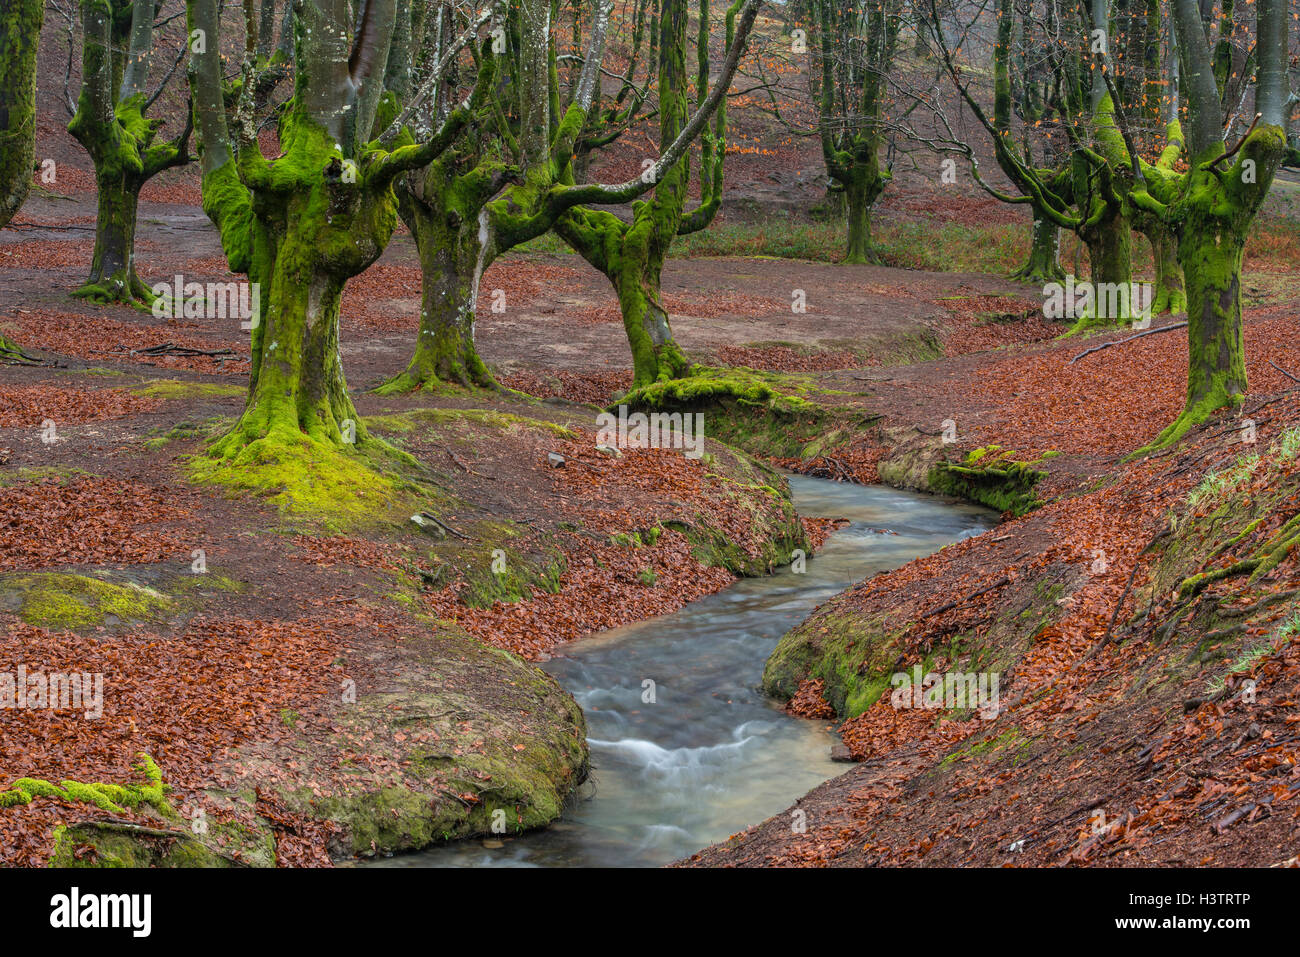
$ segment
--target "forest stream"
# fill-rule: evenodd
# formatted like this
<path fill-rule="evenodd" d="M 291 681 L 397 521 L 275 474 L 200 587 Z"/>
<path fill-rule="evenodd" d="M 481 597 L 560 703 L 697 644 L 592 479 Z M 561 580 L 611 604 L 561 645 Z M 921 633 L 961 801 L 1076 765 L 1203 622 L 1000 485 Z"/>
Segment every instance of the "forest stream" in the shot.
<path fill-rule="evenodd" d="M 468 840 L 374 862 L 371 866 L 422 867 L 477 866 L 653 866 L 679 859 L 781 811 L 806 792 L 844 769 L 829 757 L 834 736 L 828 722 L 789 717 L 758 690 L 764 663 L 782 636 L 818 606 L 853 583 L 989 529 L 997 519 L 987 510 L 881 486 L 861 486 L 791 475 L 788 482 L 801 515 L 849 519 L 799 573 L 784 567 L 772 576 L 740 580 L 725 590 L 661 617 L 613 629 L 567 645 L 543 667 L 571 692 L 587 714 L 593 773 L 565 814 L 549 828 L 519 836 Z"/>

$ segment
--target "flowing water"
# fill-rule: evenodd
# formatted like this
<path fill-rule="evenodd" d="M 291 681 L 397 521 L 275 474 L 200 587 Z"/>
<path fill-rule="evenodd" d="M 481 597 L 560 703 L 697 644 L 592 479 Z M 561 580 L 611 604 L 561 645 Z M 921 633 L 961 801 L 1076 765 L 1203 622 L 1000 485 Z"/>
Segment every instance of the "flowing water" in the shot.
<path fill-rule="evenodd" d="M 568 811 L 547 829 L 520 836 L 463 841 L 374 863 L 378 866 L 655 866 L 686 856 L 787 808 L 800 796 L 846 768 L 829 760 L 834 738 L 827 723 L 790 718 L 757 690 L 765 661 L 782 635 L 820 604 L 853 583 L 990 528 L 996 519 L 985 510 L 877 486 L 857 486 L 795 476 L 789 480 L 796 506 L 802 515 L 847 518 L 852 523 L 836 532 L 800 575 L 784 568 L 773 576 L 743 580 L 666 616 L 614 629 L 569 645 L 543 667 L 573 694 L 587 715 L 593 773 Z"/>

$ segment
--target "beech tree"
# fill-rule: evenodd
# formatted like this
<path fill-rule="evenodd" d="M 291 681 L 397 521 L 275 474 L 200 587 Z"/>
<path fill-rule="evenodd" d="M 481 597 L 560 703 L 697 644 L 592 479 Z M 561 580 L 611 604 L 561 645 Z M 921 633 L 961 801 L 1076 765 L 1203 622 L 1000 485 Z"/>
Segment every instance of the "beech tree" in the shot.
<path fill-rule="evenodd" d="M 1108 287 L 1121 293 L 1105 310 L 1096 296 L 1071 331 L 1125 325 L 1137 312 L 1127 295 L 1131 285 L 1131 208 L 1128 198 L 1131 157 L 1117 124 L 1115 95 L 1094 74 L 1110 35 L 1103 29 L 1100 35 L 1088 32 L 1088 8 L 1058 10 L 1050 0 L 1045 7 L 1044 36 L 1063 38 L 1047 47 L 1053 52 L 1051 108 L 1060 119 L 1060 129 L 1069 146 L 1061 166 L 1040 168 L 1016 144 L 1010 128 L 1012 100 L 1011 64 L 1016 13 L 1014 0 L 998 0 L 997 39 L 994 49 L 994 103 L 991 117 L 975 96 L 942 30 L 934 33 L 941 57 L 960 95 L 991 138 L 999 168 L 1024 195 L 1007 195 L 976 177 L 983 189 L 1005 202 L 1030 204 L 1034 217 L 1036 242 L 1046 243 L 1052 227 L 1074 231 L 1088 248 L 1091 280 L 1095 288 Z M 1096 22 L 1108 23 L 1108 0 L 1089 0 Z M 930 0 L 935 18 L 939 10 Z"/>
<path fill-rule="evenodd" d="M 603 0 L 596 3 L 590 39 L 569 106 L 557 122 L 552 122 L 550 107 L 559 100 L 551 38 L 553 6 L 548 0 L 524 0 L 510 5 L 500 29 L 498 72 L 510 81 L 477 89 L 491 117 L 424 167 L 407 173 L 395 181 L 399 210 L 416 243 L 423 278 L 420 320 L 414 354 L 405 371 L 379 389 L 385 394 L 432 386 L 443 382 L 496 388 L 495 380 L 475 349 L 473 328 L 482 273 L 499 255 L 548 231 L 560 214 L 580 200 L 562 181 L 597 88 L 611 4 Z M 440 77 L 435 77 L 389 126 L 395 140 L 410 140 L 411 129 L 426 129 L 445 107 L 448 94 Z M 438 15 L 444 27 L 424 34 L 437 61 L 454 11 L 443 6 Z"/>
<path fill-rule="evenodd" d="M 380 388 L 384 394 L 431 386 L 442 381 L 495 388 L 496 383 L 474 348 L 473 325 L 482 273 L 501 254 L 561 225 L 578 205 L 624 203 L 654 189 L 664 170 L 672 169 L 715 112 L 721 116 L 723 97 L 737 63 L 733 57 L 718 82 L 723 92 L 702 99 L 690 121 L 671 128 L 663 156 L 646 174 L 621 185 L 574 184 L 573 164 L 576 147 L 595 102 L 612 3 L 599 0 L 594 9 L 590 36 L 568 105 L 560 112 L 561 95 L 552 42 L 554 7 L 545 0 L 525 0 L 511 7 L 503 26 L 506 41 L 499 67 L 508 82 L 494 84 L 487 97 L 492 119 L 425 168 L 407 175 L 397 185 L 401 211 L 416 241 L 422 269 L 421 319 L 414 355 L 404 372 Z M 720 189 L 720 158 L 706 142 L 707 190 Z M 582 215 L 620 223 L 612 213 L 584 210 Z M 394 125 L 409 121 L 417 111 L 408 106 Z M 743 25 L 745 34 L 754 20 L 752 14 Z"/>
<path fill-rule="evenodd" d="M 264 157 L 258 142 L 257 89 L 265 89 L 264 74 L 276 65 L 258 66 L 258 19 L 247 15 L 241 76 L 236 87 L 228 87 L 221 71 L 219 0 L 188 0 L 189 31 L 207 42 L 192 47 L 190 79 L 200 149 L 204 210 L 218 227 L 230 269 L 261 285 L 262 314 L 252 330 L 252 362 L 246 408 L 232 430 L 208 449 L 213 468 L 288 461 L 317 462 L 348 445 L 370 442 L 347 391 L 339 348 L 339 310 L 344 283 L 379 258 L 397 223 L 395 178 L 437 159 L 480 114 L 483 97 L 461 103 L 427 136 L 385 146 L 370 137 L 380 105 L 395 14 L 395 0 L 369 0 L 354 19 L 348 0 L 301 0 L 294 9 L 293 93 L 275 108 L 280 154 Z M 488 19 L 486 12 L 449 49 L 440 72 Z"/>
<path fill-rule="evenodd" d="M 140 189 L 148 180 L 164 170 L 189 163 L 188 142 L 192 127 L 187 109 L 182 129 L 174 140 L 157 140 L 162 121 L 145 115 L 159 93 L 150 94 L 147 88 L 154 38 L 155 0 L 81 0 L 82 50 L 82 82 L 76 109 L 68 128 L 94 163 L 98 205 L 95 244 L 89 278 L 74 294 L 99 302 L 122 302 L 146 306 L 154 301 L 152 292 L 138 277 L 135 266 L 135 240 Z"/>
<path fill-rule="evenodd" d="M 36 63 L 38 42 L 44 15 L 44 0 L 14 0 L 0 16 L 0 228 L 4 227 L 19 210 L 27 196 L 32 178 L 34 158 L 35 130 Z"/>
<path fill-rule="evenodd" d="M 1232 70 L 1216 66 L 1215 42 L 1203 24 L 1205 5 L 1193 0 L 1171 0 L 1170 11 L 1177 43 L 1182 93 L 1186 101 L 1186 122 L 1171 131 L 1171 138 L 1185 142 L 1186 171 L 1144 163 L 1131 145 L 1134 204 L 1162 222 L 1178 240 L 1178 257 L 1186 283 L 1189 354 L 1188 384 L 1183 412 L 1156 439 L 1153 448 L 1173 443 L 1219 408 L 1240 408 L 1247 388 L 1242 325 L 1241 268 L 1246 235 L 1267 195 L 1287 148 L 1286 131 L 1289 106 L 1287 0 L 1256 0 L 1254 119 L 1244 136 L 1231 148 L 1225 136 L 1223 88 Z M 1232 17 L 1232 0 L 1224 0 L 1220 14 Z M 1132 140 L 1121 111 L 1119 119 L 1127 140 Z"/>
<path fill-rule="evenodd" d="M 688 75 L 686 63 L 688 12 L 687 0 L 664 0 L 661 7 L 658 73 L 660 157 L 647 161 L 643 175 L 618 186 L 576 186 L 572 195 L 587 205 L 576 206 L 556 221 L 555 231 L 580 255 L 609 279 L 616 292 L 633 359 L 634 387 L 689 375 L 691 365 L 673 337 L 668 313 L 660 301 L 661 273 L 674 237 L 707 228 L 721 204 L 726 123 L 725 98 L 761 0 L 736 0 L 725 14 L 726 60 L 718 76 L 710 86 L 710 14 L 707 0 L 700 0 L 697 40 L 696 111 L 688 117 Z M 695 209 L 686 209 L 690 175 L 688 146 L 701 136 L 701 202 Z M 647 185 L 655 186 L 651 198 L 633 204 L 629 221 L 588 205 L 625 202 L 641 194 Z"/>
<path fill-rule="evenodd" d="M 658 5 L 656 0 L 633 0 L 631 15 L 631 34 L 628 56 L 619 78 L 617 91 L 608 97 L 603 94 L 603 84 L 595 84 L 591 107 L 573 151 L 573 178 L 576 183 L 584 183 L 588 180 L 590 162 L 595 153 L 610 146 L 620 138 L 641 118 L 651 95 L 655 80 L 659 36 L 658 21 Z M 574 47 L 579 45 L 578 19 L 574 17 Z"/>
<path fill-rule="evenodd" d="M 810 0 L 809 9 L 818 56 L 812 68 L 820 70 L 817 101 L 823 159 L 833 186 L 845 195 L 848 221 L 845 263 L 879 262 L 871 241 L 871 209 L 892 177 L 882 155 L 886 142 L 885 110 L 889 102 L 889 74 L 893 66 L 901 24 L 901 0 L 870 0 L 862 7 L 826 0 Z"/>

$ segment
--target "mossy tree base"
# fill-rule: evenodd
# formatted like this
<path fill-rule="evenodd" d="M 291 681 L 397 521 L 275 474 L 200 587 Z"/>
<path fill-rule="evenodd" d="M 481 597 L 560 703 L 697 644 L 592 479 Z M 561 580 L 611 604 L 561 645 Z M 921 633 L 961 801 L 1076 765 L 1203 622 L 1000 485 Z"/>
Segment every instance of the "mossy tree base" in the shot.
<path fill-rule="evenodd" d="M 1009 274 L 1009 278 L 1038 285 L 1043 285 L 1053 282 L 1063 282 L 1067 276 L 1059 261 L 1059 227 L 1044 218 L 1038 218 L 1033 222 L 1031 246 L 1029 254 L 1024 264 Z"/>

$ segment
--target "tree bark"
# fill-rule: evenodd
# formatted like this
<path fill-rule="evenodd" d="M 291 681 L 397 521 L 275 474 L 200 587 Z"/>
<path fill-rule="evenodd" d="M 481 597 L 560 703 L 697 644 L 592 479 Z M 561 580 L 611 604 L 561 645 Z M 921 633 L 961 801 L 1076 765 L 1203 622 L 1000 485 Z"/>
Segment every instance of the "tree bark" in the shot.
<path fill-rule="evenodd" d="M 1065 272 L 1059 261 L 1060 231 L 1058 227 L 1044 216 L 1039 216 L 1034 219 L 1031 229 L 1031 246 L 1026 262 L 1020 267 L 1010 274 L 1010 278 L 1041 285 L 1065 280 Z"/>
<path fill-rule="evenodd" d="M 44 0 L 15 0 L 11 7 L 0 15 L 0 229 L 7 225 L 26 199 L 32 179 L 35 135 L 35 73 L 38 42 L 44 13 Z"/>

